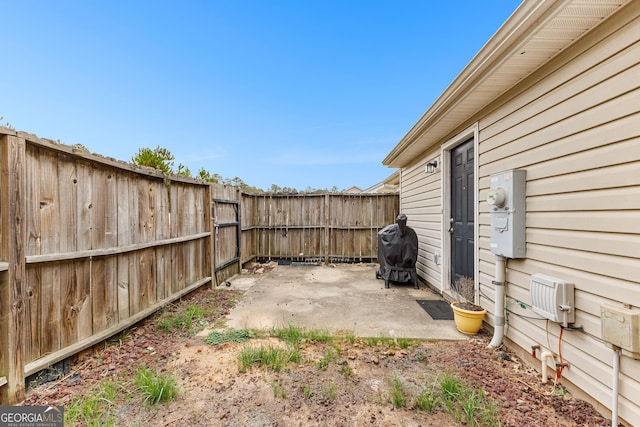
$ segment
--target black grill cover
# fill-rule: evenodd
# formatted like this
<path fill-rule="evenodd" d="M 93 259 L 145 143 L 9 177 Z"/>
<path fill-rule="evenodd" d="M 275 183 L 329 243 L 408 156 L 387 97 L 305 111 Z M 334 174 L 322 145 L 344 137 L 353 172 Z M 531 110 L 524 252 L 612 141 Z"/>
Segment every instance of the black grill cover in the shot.
<path fill-rule="evenodd" d="M 385 281 L 402 282 L 407 282 L 415 280 L 415 269 L 418 251 L 418 241 L 417 236 L 414 230 L 406 225 L 406 217 L 402 213 L 398 218 L 398 223 L 389 225 L 378 232 L 378 261 L 380 265 L 377 276 L 385 279 Z"/>

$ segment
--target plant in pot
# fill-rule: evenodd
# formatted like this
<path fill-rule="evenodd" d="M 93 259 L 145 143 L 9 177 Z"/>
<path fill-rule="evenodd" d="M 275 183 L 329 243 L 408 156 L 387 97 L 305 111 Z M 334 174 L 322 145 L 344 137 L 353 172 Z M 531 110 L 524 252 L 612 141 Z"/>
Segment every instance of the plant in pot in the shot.
<path fill-rule="evenodd" d="M 461 277 L 452 285 L 452 289 L 459 300 L 451 303 L 451 307 L 454 313 L 454 321 L 458 330 L 463 333 L 473 335 L 477 334 L 482 326 L 483 318 L 486 313 L 486 309 L 472 302 L 474 298 L 474 280 L 468 277 Z"/>

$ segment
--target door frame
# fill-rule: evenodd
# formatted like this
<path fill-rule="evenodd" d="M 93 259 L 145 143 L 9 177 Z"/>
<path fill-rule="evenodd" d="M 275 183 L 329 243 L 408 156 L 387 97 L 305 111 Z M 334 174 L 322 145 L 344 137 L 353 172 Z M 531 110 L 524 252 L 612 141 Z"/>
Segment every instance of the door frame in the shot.
<path fill-rule="evenodd" d="M 442 279 L 441 291 L 451 297 L 455 296 L 451 291 L 451 261 L 450 257 L 451 253 L 451 235 L 448 231 L 449 227 L 449 219 L 451 216 L 451 152 L 454 147 L 473 138 L 474 160 L 474 233 L 474 247 L 473 254 L 474 260 L 473 264 L 475 287 L 474 294 L 475 302 L 478 303 L 479 293 L 479 241 L 479 208 L 478 210 L 479 198 L 478 182 L 479 180 L 479 132 L 478 123 L 475 123 L 441 145 L 440 154 L 440 158 L 442 162 L 442 183 L 441 187 L 442 213 L 441 233 L 442 251 L 441 275 Z"/>

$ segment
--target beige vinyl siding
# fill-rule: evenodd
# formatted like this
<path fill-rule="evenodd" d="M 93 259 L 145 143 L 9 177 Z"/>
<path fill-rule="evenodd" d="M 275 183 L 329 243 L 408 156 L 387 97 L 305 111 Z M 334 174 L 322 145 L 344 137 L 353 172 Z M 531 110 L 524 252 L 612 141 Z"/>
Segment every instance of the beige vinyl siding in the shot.
<path fill-rule="evenodd" d="M 526 225 L 527 253 L 525 260 L 508 260 L 507 283 L 507 303 L 509 307 L 507 337 L 528 352 L 534 344 L 549 345 L 557 354 L 560 328 L 551 322 L 546 333 L 546 322 L 521 305 L 530 303 L 529 284 L 532 273 L 543 273 L 576 283 L 576 325 L 584 327 L 584 332 L 564 330 L 561 346 L 564 360 L 570 364 L 562 376 L 610 409 L 613 353 L 601 340 L 600 305 L 607 303 L 621 306 L 623 302 L 640 306 L 640 78 L 640 7 L 633 3 L 537 72 L 505 96 L 503 104 L 479 120 L 479 276 L 482 304 L 493 312 L 494 255 L 489 252 L 490 228 L 489 210 L 485 200 L 491 174 L 508 169 L 527 169 Z M 633 425 L 640 425 L 640 407 L 637 401 L 637 391 L 640 387 L 640 362 L 623 356 L 621 362 L 619 415 Z"/>
<path fill-rule="evenodd" d="M 442 282 L 440 265 L 433 261 L 435 253 L 441 254 L 442 215 L 441 171 L 427 176 L 424 169 L 425 164 L 430 160 L 438 156 L 436 152 L 418 162 L 416 166 L 402 170 L 401 201 L 400 211 L 408 216 L 407 224 L 415 230 L 418 237 L 419 247 L 417 263 L 417 271 L 419 276 L 433 286 L 439 288 Z"/>

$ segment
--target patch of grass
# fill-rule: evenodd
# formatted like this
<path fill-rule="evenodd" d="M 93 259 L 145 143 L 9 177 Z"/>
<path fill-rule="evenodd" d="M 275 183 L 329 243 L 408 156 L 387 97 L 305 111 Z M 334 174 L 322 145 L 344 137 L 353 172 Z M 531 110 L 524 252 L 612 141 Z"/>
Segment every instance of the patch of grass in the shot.
<path fill-rule="evenodd" d="M 482 408 L 485 400 L 484 398 L 484 394 L 482 390 L 472 390 L 466 389 L 462 395 L 459 403 L 462 411 L 466 419 L 467 424 L 473 426 L 478 424 L 477 416 Z"/>
<path fill-rule="evenodd" d="M 305 383 L 306 384 L 301 385 L 301 390 L 303 395 L 306 399 L 310 399 L 313 395 L 313 389 L 310 385 Z"/>
<path fill-rule="evenodd" d="M 288 327 L 276 329 L 276 328 L 271 329 L 270 334 L 272 336 L 283 340 L 286 344 L 298 349 L 302 341 L 302 340 L 306 338 L 308 333 L 304 328 L 293 325 L 289 325 Z"/>
<path fill-rule="evenodd" d="M 346 363 L 341 364 L 340 373 L 347 379 L 352 377 L 353 375 L 353 370 L 349 364 L 345 362 Z"/>
<path fill-rule="evenodd" d="M 436 390 L 431 387 L 426 387 L 419 392 L 415 399 L 415 405 L 416 409 L 428 412 L 434 412 L 439 405 L 440 401 L 440 397 Z"/>
<path fill-rule="evenodd" d="M 173 306 L 174 310 L 164 310 L 159 316 L 156 325 L 158 330 L 169 333 L 175 331 L 188 331 L 191 335 L 208 324 L 205 318 L 206 310 L 203 306 L 190 304 L 186 306 L 181 305 Z"/>
<path fill-rule="evenodd" d="M 249 346 L 244 347 L 238 356 L 238 363 L 240 372 L 245 372 L 250 368 L 256 365 L 265 367 L 275 372 L 279 372 L 286 368 L 289 362 L 299 363 L 301 359 L 301 353 L 297 350 L 285 349 L 276 347 L 269 345 L 268 347 L 262 346 L 255 347 Z"/>
<path fill-rule="evenodd" d="M 322 387 L 322 395 L 326 400 L 333 401 L 337 398 L 337 391 L 335 383 L 332 381 Z"/>
<path fill-rule="evenodd" d="M 279 398 L 286 399 L 287 395 L 286 389 L 279 380 L 276 380 L 271 383 L 274 397 Z"/>
<path fill-rule="evenodd" d="M 396 408 L 403 408 L 407 406 L 408 400 L 408 392 L 403 380 L 399 376 L 395 376 L 391 382 L 391 387 L 389 391 L 389 395 L 391 400 L 392 405 Z"/>
<path fill-rule="evenodd" d="M 64 414 L 64 425 L 74 425 L 83 424 L 89 426 L 111 426 L 115 425 L 115 417 L 114 413 L 116 406 L 116 399 L 127 398 L 129 395 L 124 388 L 114 381 L 108 379 L 100 382 L 94 387 L 82 395 L 73 400 L 66 406 Z"/>
<path fill-rule="evenodd" d="M 354 333 L 351 331 L 347 331 L 342 335 L 342 339 L 344 339 L 349 345 L 353 345 L 356 341 L 356 337 Z"/>
<path fill-rule="evenodd" d="M 219 332 L 213 331 L 207 335 L 204 339 L 205 342 L 212 345 L 217 345 L 221 344 L 225 342 L 233 341 L 238 343 L 245 342 L 252 338 L 255 338 L 255 333 L 250 330 L 244 329 L 242 330 L 233 330 L 225 332 Z"/>
<path fill-rule="evenodd" d="M 440 381 L 440 388 L 444 402 L 449 412 L 452 412 L 456 403 L 460 400 L 461 396 L 461 391 L 464 386 L 461 380 L 454 374 L 450 373 L 446 373 Z"/>
<path fill-rule="evenodd" d="M 404 338 L 398 338 L 397 340 L 397 344 L 400 349 L 405 349 L 409 348 L 416 343 L 415 342 L 415 341 L 410 339 Z"/>
<path fill-rule="evenodd" d="M 142 366 L 138 371 L 135 377 L 135 382 L 137 389 L 143 396 L 145 401 L 154 405 L 160 402 L 168 402 L 172 400 L 176 397 L 178 392 L 176 380 L 173 376 L 162 374 L 153 369 Z"/>
<path fill-rule="evenodd" d="M 332 362 L 336 361 L 338 356 L 335 351 L 333 347 L 328 347 L 325 351 L 325 353 L 322 359 L 318 362 L 318 366 L 320 369 L 324 369 Z"/>
<path fill-rule="evenodd" d="M 290 325 L 288 327 L 282 328 L 273 328 L 270 332 L 270 336 L 282 339 L 287 344 L 293 347 L 298 348 L 303 341 L 308 340 L 317 342 L 332 343 L 336 338 L 327 330 L 308 330 L 302 327 Z"/>
<path fill-rule="evenodd" d="M 368 337 L 363 339 L 363 343 L 368 346 L 371 347 L 376 347 L 380 345 L 382 345 L 391 348 L 395 347 L 395 339 L 390 337 Z"/>
<path fill-rule="evenodd" d="M 454 373 L 446 373 L 439 382 L 441 398 L 448 412 L 450 413 L 460 422 L 464 421 L 465 424 L 473 427 L 478 426 L 497 426 L 501 424 L 498 416 L 496 406 L 487 400 L 483 391 L 474 389 L 466 385 Z"/>
<path fill-rule="evenodd" d="M 307 337 L 311 340 L 316 341 L 314 342 L 330 343 L 334 342 L 335 338 L 328 330 L 310 330 Z"/>

